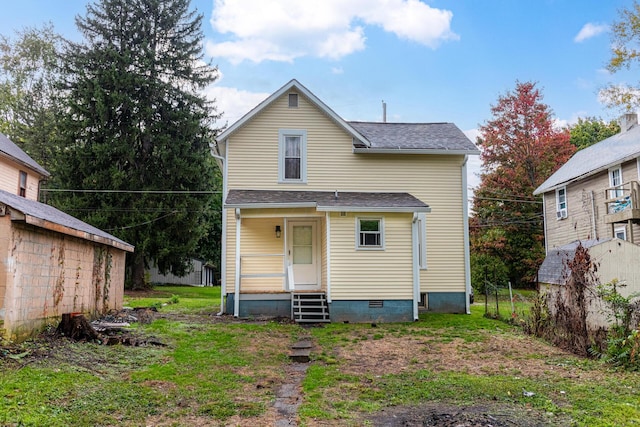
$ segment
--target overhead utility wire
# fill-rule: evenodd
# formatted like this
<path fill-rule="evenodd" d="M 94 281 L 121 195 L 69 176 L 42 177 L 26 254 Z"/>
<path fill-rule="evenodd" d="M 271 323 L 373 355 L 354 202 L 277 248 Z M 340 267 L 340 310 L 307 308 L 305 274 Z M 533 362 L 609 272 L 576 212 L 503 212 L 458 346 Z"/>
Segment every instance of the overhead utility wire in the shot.
<path fill-rule="evenodd" d="M 118 190 L 96 189 L 95 190 L 89 189 L 81 190 L 83 189 L 48 189 L 44 188 L 39 191 L 54 192 L 70 192 L 93 193 L 122 193 L 145 194 L 218 194 L 223 192 L 219 190 L 213 191 L 201 191 L 179 190 L 174 191 L 172 190 Z"/>

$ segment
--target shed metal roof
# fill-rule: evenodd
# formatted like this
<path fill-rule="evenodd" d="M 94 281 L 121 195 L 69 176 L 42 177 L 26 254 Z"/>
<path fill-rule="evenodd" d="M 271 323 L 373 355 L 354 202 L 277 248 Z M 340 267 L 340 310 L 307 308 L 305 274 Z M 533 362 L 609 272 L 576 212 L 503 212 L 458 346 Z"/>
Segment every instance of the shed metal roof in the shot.
<path fill-rule="evenodd" d="M 575 181 L 592 175 L 624 162 L 640 156 L 640 126 L 636 125 L 625 132 L 617 134 L 577 152 L 562 166 L 534 191 L 535 195 L 544 193 Z"/>
<path fill-rule="evenodd" d="M 8 206 L 10 210 L 16 211 L 22 215 L 12 212 L 12 217 L 24 219 L 26 223 L 36 226 L 87 240 L 112 246 L 130 252 L 134 250 L 133 246 L 104 231 L 97 228 L 57 209 L 52 206 L 48 205 L 0 190 L 0 204 Z"/>
<path fill-rule="evenodd" d="M 0 152 L 20 163 L 25 165 L 41 174 L 42 176 L 47 177 L 51 175 L 41 166 L 21 149 L 4 134 L 0 133 Z"/>
<path fill-rule="evenodd" d="M 225 201 L 225 208 L 270 208 L 313 207 L 321 211 L 359 211 L 382 212 L 430 212 L 429 206 L 409 193 L 383 193 L 319 191 L 293 191 L 271 190 L 230 190 Z"/>

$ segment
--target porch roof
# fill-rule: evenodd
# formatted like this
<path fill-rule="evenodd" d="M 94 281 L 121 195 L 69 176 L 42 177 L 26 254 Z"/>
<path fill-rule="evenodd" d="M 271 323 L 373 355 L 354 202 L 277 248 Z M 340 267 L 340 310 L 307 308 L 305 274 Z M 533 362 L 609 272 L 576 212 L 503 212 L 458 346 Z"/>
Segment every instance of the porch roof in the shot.
<path fill-rule="evenodd" d="M 373 193 L 361 192 L 315 191 L 252 190 L 230 190 L 225 201 L 225 208 L 295 208 L 312 207 L 320 211 L 382 212 L 430 212 L 430 206 L 408 193 L 391 193 L 377 192 Z"/>

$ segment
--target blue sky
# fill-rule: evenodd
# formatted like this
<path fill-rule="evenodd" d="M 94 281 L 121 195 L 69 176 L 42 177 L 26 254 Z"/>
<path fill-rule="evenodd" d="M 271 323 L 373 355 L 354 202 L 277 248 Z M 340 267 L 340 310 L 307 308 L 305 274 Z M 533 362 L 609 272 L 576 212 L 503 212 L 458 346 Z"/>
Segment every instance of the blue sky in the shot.
<path fill-rule="evenodd" d="M 380 121 L 382 116 L 382 99 L 387 103 L 387 121 L 406 122 L 453 122 L 473 139 L 478 126 L 491 119 L 490 108 L 499 96 L 514 88 L 517 81 L 536 81 L 559 124 L 574 123 L 578 117 L 598 116 L 608 120 L 617 117 L 621 112 L 606 109 L 598 99 L 598 90 L 609 83 L 635 83 L 633 72 L 610 74 L 604 70 L 610 55 L 610 35 L 608 27 L 618 16 L 619 9 L 633 5 L 630 0 L 314 0 L 192 0 L 192 6 L 204 14 L 205 52 L 219 68 L 221 78 L 206 92 L 218 100 L 218 108 L 225 114 L 219 124 L 232 123 L 263 99 L 292 78 L 296 78 L 346 120 Z M 50 20 L 58 32 L 71 39 L 81 40 L 74 23 L 75 15 L 84 15 L 89 0 L 22 0 L 3 3 L 0 26 L 3 36 L 26 26 L 38 26 Z M 470 163 L 470 185 L 477 185 L 478 160 Z"/>

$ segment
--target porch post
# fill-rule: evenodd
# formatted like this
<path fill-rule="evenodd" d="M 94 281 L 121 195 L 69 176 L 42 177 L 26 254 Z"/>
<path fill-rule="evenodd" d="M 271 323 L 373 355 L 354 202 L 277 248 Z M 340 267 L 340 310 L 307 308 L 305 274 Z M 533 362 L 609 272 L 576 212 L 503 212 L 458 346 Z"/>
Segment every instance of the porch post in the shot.
<path fill-rule="evenodd" d="M 327 211 L 325 214 L 326 227 L 326 276 L 327 284 L 326 282 L 327 296 L 327 302 L 330 303 L 332 302 L 331 293 L 331 248 L 331 242 L 330 238 L 331 232 L 330 212 Z"/>
<path fill-rule="evenodd" d="M 464 251 L 465 281 L 465 305 L 467 314 L 471 314 L 470 305 L 471 282 L 470 261 L 469 223 L 469 219 L 467 179 L 467 167 L 468 155 L 465 155 L 461 170 L 462 185 L 463 221 L 464 233 L 463 237 Z"/>
<path fill-rule="evenodd" d="M 234 317 L 239 317 L 240 284 L 240 278 L 241 274 L 240 270 L 241 266 L 240 259 L 240 251 L 241 245 L 240 246 L 241 231 L 241 212 L 239 208 L 236 208 L 235 212 L 236 220 L 236 229 L 235 262 L 235 287 L 234 310 Z"/>
<path fill-rule="evenodd" d="M 420 296 L 420 285 L 419 254 L 418 248 L 419 242 L 419 235 L 418 230 L 419 224 L 418 217 L 418 213 L 414 211 L 412 222 L 412 259 L 413 281 L 413 320 L 419 320 L 419 312 L 418 307 Z"/>

